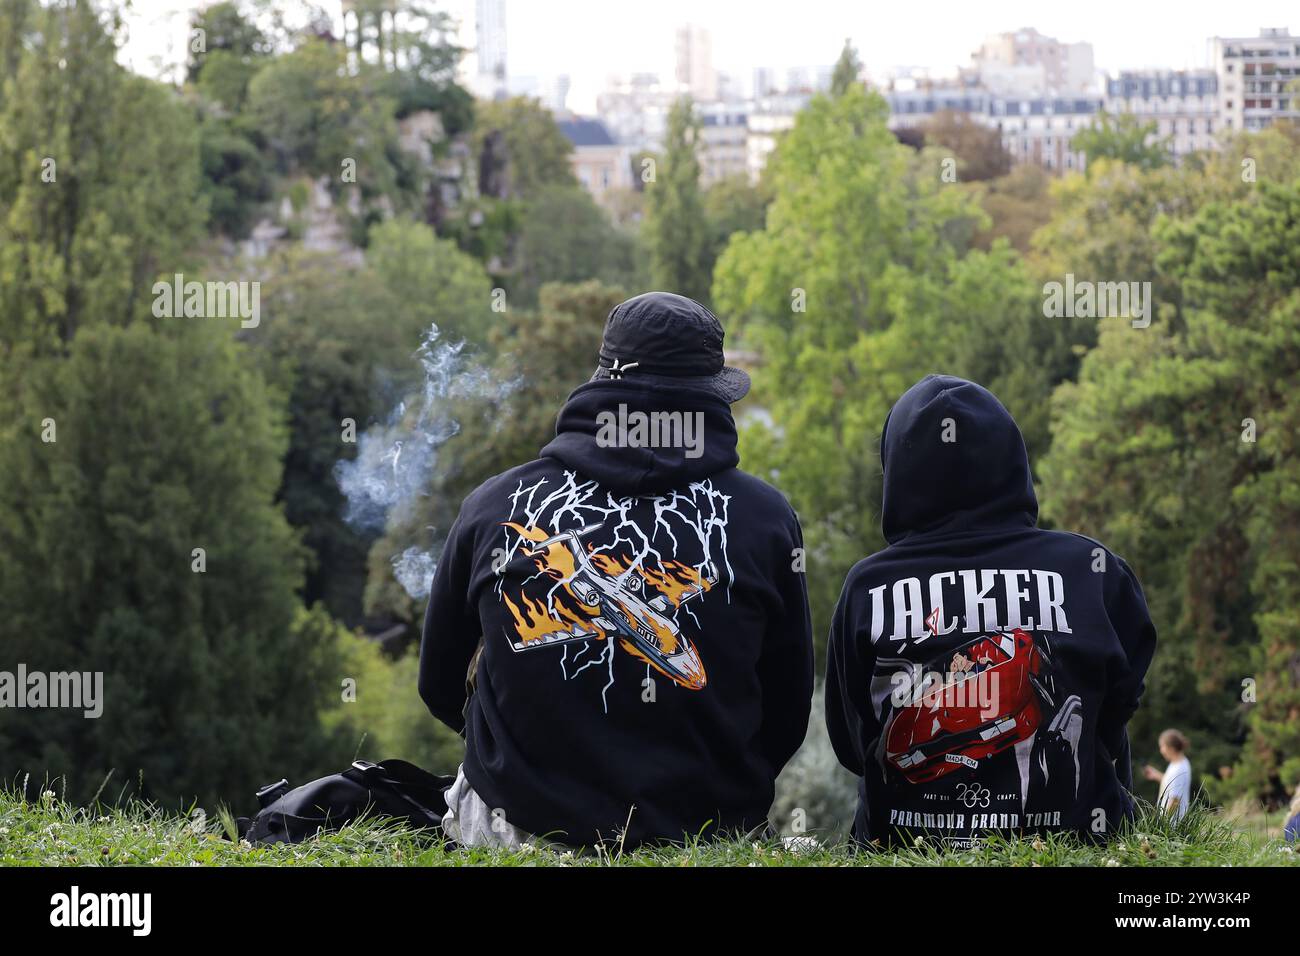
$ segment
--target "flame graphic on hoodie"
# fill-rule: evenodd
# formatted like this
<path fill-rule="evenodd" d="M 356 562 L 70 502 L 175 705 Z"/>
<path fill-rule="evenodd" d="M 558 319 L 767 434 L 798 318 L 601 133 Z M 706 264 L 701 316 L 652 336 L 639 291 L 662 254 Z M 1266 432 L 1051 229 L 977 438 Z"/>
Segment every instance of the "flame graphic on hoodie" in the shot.
<path fill-rule="evenodd" d="M 565 582 L 560 590 L 555 592 L 549 601 L 533 599 L 520 592 L 518 605 L 503 593 L 504 600 L 514 620 L 517 633 L 525 643 L 537 641 L 549 634 L 567 632 L 576 626 L 595 631 L 602 640 L 606 637 L 605 631 L 591 623 L 594 612 L 581 613 L 585 607 Z M 559 581 L 571 580 L 576 571 L 573 555 L 563 544 L 553 544 L 534 557 L 534 562 L 540 571 Z M 542 528 L 526 528 L 514 522 L 504 522 L 505 526 L 510 527 L 527 540 L 538 543 L 551 536 Z"/>
<path fill-rule="evenodd" d="M 539 643 L 549 635 L 573 633 L 575 628 L 588 633 L 591 639 L 604 640 L 611 636 L 611 629 L 596 623 L 612 612 L 602 610 L 599 602 L 588 606 L 570 585 L 580 570 L 573 552 L 561 541 L 531 555 L 537 570 L 561 586 L 550 589 L 545 599 L 536 599 L 521 591 L 516 602 L 503 592 L 502 597 L 512 616 L 518 636 L 524 645 Z M 668 619 L 626 600 L 606 595 L 605 602 L 615 604 L 623 619 L 643 634 L 653 634 L 662 656 L 688 655 L 689 665 L 686 673 L 668 667 L 615 631 L 619 646 L 681 686 L 691 689 L 703 689 L 707 680 L 695 650 Z M 624 580 L 629 571 L 638 577 L 640 585 L 631 591 L 652 589 L 678 608 L 689 598 L 708 591 L 714 584 L 696 569 L 676 561 L 666 561 L 654 569 L 607 552 L 596 552 L 593 545 L 586 545 L 587 559 L 592 567 L 612 580 Z M 508 521 L 503 523 L 529 542 L 542 542 L 553 536 L 544 529 Z"/>

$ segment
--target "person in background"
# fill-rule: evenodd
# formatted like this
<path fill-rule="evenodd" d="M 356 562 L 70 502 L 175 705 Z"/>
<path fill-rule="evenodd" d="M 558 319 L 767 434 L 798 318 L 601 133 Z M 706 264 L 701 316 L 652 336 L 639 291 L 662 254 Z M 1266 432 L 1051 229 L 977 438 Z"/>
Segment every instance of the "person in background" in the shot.
<path fill-rule="evenodd" d="M 1159 736 L 1159 749 L 1168 766 L 1163 773 L 1151 765 L 1144 768 L 1145 779 L 1160 782 L 1158 803 L 1161 809 L 1171 815 L 1175 823 L 1179 822 L 1187 812 L 1191 794 L 1191 769 L 1187 754 L 1189 747 L 1188 739 L 1177 729 L 1167 729 Z"/>
<path fill-rule="evenodd" d="M 1284 838 L 1289 843 L 1300 843 L 1300 785 L 1298 785 L 1290 805 L 1290 816 L 1284 827 Z"/>

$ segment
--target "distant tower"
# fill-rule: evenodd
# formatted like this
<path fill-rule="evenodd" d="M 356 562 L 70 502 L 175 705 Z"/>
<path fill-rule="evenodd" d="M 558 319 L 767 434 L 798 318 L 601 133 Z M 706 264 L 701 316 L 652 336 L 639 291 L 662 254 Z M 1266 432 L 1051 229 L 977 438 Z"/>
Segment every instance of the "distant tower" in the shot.
<path fill-rule="evenodd" d="M 493 99 L 506 97 L 508 74 L 507 63 L 506 0 L 443 0 L 443 6 L 457 26 L 454 40 L 464 51 L 457 73 L 459 83 L 480 98 Z"/>
<path fill-rule="evenodd" d="M 678 28 L 676 35 L 676 66 L 675 77 L 680 90 L 690 93 L 697 102 L 714 102 L 718 96 L 717 73 L 712 67 L 711 34 L 702 27 L 689 24 Z"/>
<path fill-rule="evenodd" d="M 571 78 L 569 74 L 559 74 L 554 78 L 550 92 L 550 108 L 557 113 L 563 113 L 567 111 L 567 99 L 571 89 Z"/>
<path fill-rule="evenodd" d="M 506 0 L 476 0 L 476 48 L 478 59 L 478 74 L 481 84 L 486 84 L 485 95 L 489 90 L 492 97 L 505 95 L 507 78 Z"/>

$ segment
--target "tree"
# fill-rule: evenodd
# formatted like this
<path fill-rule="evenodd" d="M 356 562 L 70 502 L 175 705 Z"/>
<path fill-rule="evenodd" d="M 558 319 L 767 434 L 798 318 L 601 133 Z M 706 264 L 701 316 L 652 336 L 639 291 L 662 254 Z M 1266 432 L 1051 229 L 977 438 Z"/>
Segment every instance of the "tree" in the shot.
<path fill-rule="evenodd" d="M 41 40 L 25 45 L 16 73 L 9 79 L 0 116 L 0 331 L 0 358 L 16 351 L 48 352 L 66 346 L 81 325 L 91 321 L 123 322 L 136 313 L 142 292 L 159 272 L 180 265 L 182 251 L 201 231 L 206 215 L 199 188 L 197 125 L 171 89 L 126 73 L 115 63 L 116 18 L 101 20 L 91 4 L 61 3 L 37 11 L 31 21 Z"/>
<path fill-rule="evenodd" d="M 990 228 L 980 233 L 975 242 L 981 247 L 988 248 L 997 238 L 1006 238 L 1021 254 L 1028 254 L 1032 248 L 1032 240 L 1036 231 L 1051 220 L 1055 202 L 1050 187 L 1052 180 L 1048 172 L 1036 163 L 1023 163 L 1014 167 L 1006 174 L 988 181 L 981 202 L 991 222 Z"/>
<path fill-rule="evenodd" d="M 1089 162 L 1101 158 L 1107 158 L 1134 165 L 1141 169 L 1149 170 L 1170 164 L 1170 154 L 1167 142 L 1155 138 L 1158 125 L 1154 122 L 1145 123 L 1131 114 L 1114 115 L 1102 111 L 1092 125 L 1075 134 L 1070 148 L 1084 152 Z"/>
<path fill-rule="evenodd" d="M 271 199 L 268 165 L 254 141 L 243 130 L 239 120 L 207 115 L 201 121 L 199 142 L 204 194 L 209 209 L 209 229 L 232 238 L 241 238 L 247 235 L 260 207 Z"/>
<path fill-rule="evenodd" d="M 669 113 L 663 157 L 654 182 L 647 184 L 648 204 L 646 226 L 647 245 L 650 256 L 652 280 L 656 287 L 702 301 L 708 301 L 710 277 L 708 254 L 709 237 L 699 190 L 700 167 L 696 153 L 699 126 L 690 97 L 682 97 L 675 102 Z"/>
<path fill-rule="evenodd" d="M 10 772 L 30 771 L 36 788 L 45 774 L 66 776 L 70 800 L 88 799 L 116 770 L 111 795 L 140 780 L 144 796 L 175 806 L 197 797 L 209 809 L 283 774 L 293 775 L 318 768 L 326 751 L 316 714 L 335 686 L 327 650 L 296 641 L 293 629 L 304 554 L 274 499 L 286 437 L 275 397 L 218 319 L 175 319 L 176 325 L 87 326 L 78 332 L 67 358 L 45 358 L 24 377 L 18 401 L 0 431 L 0 647 L 33 670 L 102 673 L 102 716 L 88 721 L 78 709 L 0 710 L 0 739 Z"/>
<path fill-rule="evenodd" d="M 863 68 L 857 52 L 850 39 L 846 38 L 842 51 L 836 63 L 832 73 L 830 92 L 832 96 L 841 96 L 851 87 L 858 84 Z"/>
<path fill-rule="evenodd" d="M 409 646 L 394 657 L 380 647 L 379 643 L 347 630 L 319 607 L 302 611 L 294 627 L 310 645 L 334 650 L 339 661 L 337 673 L 352 682 L 347 688 L 355 694 L 347 699 L 337 694 L 322 714 L 322 721 L 337 757 L 330 771 L 358 758 L 378 761 L 398 756 L 434 773 L 454 775 L 464 755 L 464 741 L 444 724 L 432 718 L 418 692 L 418 651 Z"/>
<path fill-rule="evenodd" d="M 489 186 L 480 173 L 480 192 L 498 199 L 513 198 L 531 199 L 549 185 L 576 186 L 577 182 L 571 168 L 569 158 L 573 148 L 556 123 L 552 114 L 536 100 L 524 96 L 478 104 L 473 134 L 473 153 L 481 169 L 486 154 L 490 160 L 505 163 L 497 182 Z"/>
<path fill-rule="evenodd" d="M 338 183 L 343 158 L 353 158 L 357 164 L 357 184 L 372 194 L 394 194 L 393 182 L 398 178 L 395 104 L 381 93 L 382 77 L 372 72 L 347 74 L 342 49 L 323 41 L 311 39 L 289 53 L 283 54 L 258 71 L 248 86 L 248 113 L 253 123 L 274 152 L 281 172 L 326 176 Z"/>
<path fill-rule="evenodd" d="M 247 98 L 248 88 L 252 79 L 266 61 L 245 59 L 225 50 L 216 50 L 207 55 L 204 67 L 197 81 L 198 88 L 207 100 L 233 113 L 241 111 Z"/>
<path fill-rule="evenodd" d="M 484 344 L 500 316 L 493 310 L 492 287 L 481 265 L 471 257 L 460 251 L 452 241 L 437 237 L 430 228 L 421 224 L 393 219 L 372 229 L 367 261 L 379 284 L 391 298 L 390 323 L 400 330 L 402 345 L 410 355 L 419 343 L 419 334 L 435 324 L 450 339 Z"/>
<path fill-rule="evenodd" d="M 1210 188 L 1222 195 L 1186 212 L 1159 217 L 1151 235 L 1160 288 L 1178 290 L 1161 303 L 1151 328 L 1138 330 L 1119 320 L 1105 322 L 1096 348 L 1085 358 L 1077 383 L 1062 384 L 1053 401 L 1053 449 L 1043 468 L 1046 513 L 1057 522 L 1102 538 L 1129 558 L 1144 584 L 1163 643 L 1132 733 L 1149 748 L 1158 730 L 1172 722 L 1192 733 L 1205 766 L 1238 765 L 1228 784 L 1210 782 L 1217 793 L 1244 792 L 1275 799 L 1300 779 L 1296 715 L 1300 712 L 1300 635 L 1294 620 L 1300 541 L 1294 529 L 1296 474 L 1294 450 L 1300 407 L 1285 386 L 1297 376 L 1300 261 L 1295 252 L 1300 211 L 1300 179 L 1261 182 L 1239 196 L 1240 178 L 1210 185 L 1194 167 L 1181 174 L 1184 195 Z"/>
<path fill-rule="evenodd" d="M 709 242 L 708 269 L 711 275 L 713 265 L 733 234 L 756 231 L 763 228 L 769 201 L 763 189 L 750 183 L 748 177 L 740 175 L 723 178 L 711 185 L 703 192 L 703 210 L 709 229 Z"/>
<path fill-rule="evenodd" d="M 1016 374 L 1031 366 L 1054 367 L 1032 348 L 1056 332 L 1044 326 L 1037 289 L 1028 273 L 1004 244 L 987 253 L 969 250 L 970 235 L 985 221 L 972 193 L 941 183 L 939 154 L 914 152 L 896 141 L 886 125 L 888 107 L 880 97 L 855 86 L 839 97 L 815 97 L 770 159 L 768 184 L 773 198 L 763 230 L 733 235 L 715 270 L 714 301 L 747 343 L 761 354 L 752 401 L 766 411 L 775 425 L 752 424 L 742 434 L 742 460 L 759 474 L 776 482 L 790 497 L 803 522 L 809 553 L 809 583 L 818 633 L 823 633 L 844 575 L 855 561 L 879 548 L 880 473 L 878 451 L 879 429 L 892 402 L 919 377 L 938 369 L 968 376 L 1006 393 L 1013 413 L 1025 414 L 1049 389 L 1036 374 Z"/>
<path fill-rule="evenodd" d="M 377 533 L 349 524 L 334 472 L 338 462 L 354 458 L 358 444 L 344 435 L 349 419 L 357 436 L 374 422 L 385 422 L 399 401 L 420 384 L 420 367 L 413 357 L 431 326 L 438 325 L 448 339 L 482 344 L 502 318 L 491 310 L 491 288 L 480 265 L 422 225 L 393 219 L 374 230 L 365 268 L 341 270 L 334 256 L 298 250 L 275 262 L 275 275 L 263 285 L 263 308 L 267 315 L 252 337 L 266 373 L 288 397 L 290 437 L 278 496 L 292 525 L 301 531 L 312 556 L 304 594 L 308 604 L 319 601 L 349 626 L 362 623 L 367 553 Z"/>
<path fill-rule="evenodd" d="M 219 2 L 196 11 L 190 25 L 191 37 L 201 37 L 202 43 L 191 43 L 187 68 L 187 81 L 198 82 L 216 54 L 223 54 L 227 63 L 249 63 L 255 59 L 269 56 L 273 50 L 272 40 L 240 8 L 236 2 Z"/>
<path fill-rule="evenodd" d="M 947 148 L 953 153 L 958 162 L 958 177 L 964 182 L 993 180 L 1009 174 L 1012 164 L 1011 156 L 1003 146 L 1000 132 L 977 121 L 969 114 L 944 109 L 928 118 L 922 127 L 926 144 Z"/>
<path fill-rule="evenodd" d="M 525 206 L 516 239 L 517 267 L 510 284 L 511 295 L 517 304 L 527 307 L 536 306 L 539 289 L 548 282 L 573 283 L 592 279 L 624 287 L 641 286 L 645 283 L 638 280 L 640 258 L 634 236 L 612 223 L 607 215 L 584 190 L 577 187 L 554 186 L 542 190 Z"/>
<path fill-rule="evenodd" d="M 472 96 L 455 82 L 456 67 L 465 51 L 446 40 L 454 31 L 450 15 L 421 0 L 371 1 L 361 6 L 376 14 L 375 18 L 381 26 L 386 13 L 393 30 L 387 42 L 392 52 L 390 68 L 383 71 L 387 95 L 397 104 L 397 116 L 401 117 L 417 110 L 428 109 L 439 113 L 446 136 L 453 137 L 471 128 L 474 118 L 474 101 Z"/>
<path fill-rule="evenodd" d="M 33 39 L 37 34 L 36 24 L 39 8 L 35 0 L 8 0 L 0 10 L 0 109 L 4 104 L 4 79 L 15 75 L 26 43 Z"/>

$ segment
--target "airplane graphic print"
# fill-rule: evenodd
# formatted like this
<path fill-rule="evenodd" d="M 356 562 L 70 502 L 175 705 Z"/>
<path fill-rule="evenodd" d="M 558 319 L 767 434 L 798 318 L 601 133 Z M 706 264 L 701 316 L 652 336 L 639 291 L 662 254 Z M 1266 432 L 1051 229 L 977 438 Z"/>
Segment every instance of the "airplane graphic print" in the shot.
<path fill-rule="evenodd" d="M 547 494 L 541 485 L 516 490 L 510 519 L 500 523 L 506 536 L 506 561 L 498 577 L 498 592 L 511 617 L 506 636 L 517 654 L 560 650 L 563 676 L 568 680 L 601 663 L 607 676 L 603 695 L 613 684 L 615 649 L 632 656 L 682 689 L 701 692 L 709 685 L 705 661 L 690 632 L 699 630 L 691 606 L 708 598 L 730 573 L 725 560 L 727 497 L 713 490 L 709 482 L 693 484 L 685 492 L 656 497 L 618 499 L 566 473 L 564 486 Z M 541 495 L 541 506 L 529 507 Z"/>

